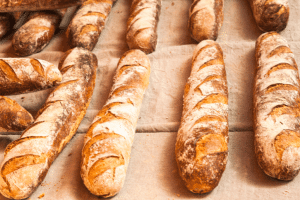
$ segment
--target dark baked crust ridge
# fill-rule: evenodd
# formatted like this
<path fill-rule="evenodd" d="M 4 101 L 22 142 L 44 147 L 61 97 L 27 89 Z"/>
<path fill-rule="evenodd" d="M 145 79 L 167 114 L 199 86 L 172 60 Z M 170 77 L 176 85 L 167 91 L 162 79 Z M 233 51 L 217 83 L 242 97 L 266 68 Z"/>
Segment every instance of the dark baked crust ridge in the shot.
<path fill-rule="evenodd" d="M 188 23 L 188 27 L 192 38 L 199 42 L 207 39 L 216 40 L 223 23 L 224 16 L 223 12 L 224 2 L 223 0 L 214 0 L 213 5 L 208 4 L 203 7 L 198 10 L 194 10 L 197 5 L 202 3 L 201 0 L 195 0 L 192 4 L 190 8 L 190 15 Z"/>
<path fill-rule="evenodd" d="M 268 0 L 262 1 L 264 0 L 248 0 L 251 5 L 254 17 L 258 26 L 261 31 L 266 32 L 274 31 L 279 32 L 285 29 L 288 23 L 289 15 L 290 8 L 287 0 L 281 0 L 281 4 L 280 1 Z"/>
<path fill-rule="evenodd" d="M 54 35 L 55 31 L 58 27 L 65 12 L 45 11 L 38 11 L 40 12 L 35 12 L 29 17 L 28 21 L 17 30 L 13 37 L 12 41 L 12 45 L 16 54 L 20 56 L 27 56 L 39 52 L 47 46 L 51 40 Z"/>
<path fill-rule="evenodd" d="M 126 41 L 130 49 L 139 49 L 143 51 L 147 54 L 151 53 L 156 50 L 157 38 L 157 28 L 161 7 L 161 0 L 134 0 L 131 7 L 130 12 L 130 16 L 127 23 L 127 28 Z M 139 27 L 137 21 L 142 21 L 144 20 L 148 20 L 147 23 L 152 25 L 147 27 Z M 152 16 L 148 16 L 144 17 L 146 10 L 152 10 Z"/>
<path fill-rule="evenodd" d="M 45 10 L 49 10 L 65 8 L 77 5 L 80 5 L 85 0 L 0 0 L 0 12 L 7 12 L 26 11 L 30 11 Z"/>

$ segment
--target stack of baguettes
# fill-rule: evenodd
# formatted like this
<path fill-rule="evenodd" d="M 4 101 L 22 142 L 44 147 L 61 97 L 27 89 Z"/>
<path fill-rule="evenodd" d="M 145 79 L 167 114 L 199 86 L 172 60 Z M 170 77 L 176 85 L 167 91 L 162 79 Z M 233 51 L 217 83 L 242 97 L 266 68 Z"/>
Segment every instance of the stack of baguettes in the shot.
<path fill-rule="evenodd" d="M 96 56 L 88 50 L 76 48 L 66 52 L 59 65 L 59 69 L 62 74 L 61 82 L 49 95 L 45 103 L 36 116 L 34 122 L 22 133 L 21 137 L 8 145 L 5 150 L 4 159 L 0 167 L 0 193 L 6 197 L 16 199 L 23 199 L 29 197 L 30 195 L 44 179 L 51 164 L 76 132 L 79 125 L 85 114 L 93 93 L 96 78 L 97 60 Z"/>
<path fill-rule="evenodd" d="M 8 33 L 21 17 L 19 16 L 24 16 L 25 22 L 21 27 L 17 27 L 18 30 L 13 34 L 12 45 L 16 55 L 21 56 L 27 56 L 42 51 L 51 41 L 61 22 L 67 11 L 68 6 L 80 5 L 69 25 L 66 32 L 71 47 L 81 47 L 89 50 L 93 50 L 104 27 L 108 16 L 115 0 L 77 0 L 73 1 L 67 0 L 39 0 L 41 1 L 35 0 L 17 0 L 12 2 L 8 0 L 6 1 L 0 2 L 0 38 L 1 38 Z"/>

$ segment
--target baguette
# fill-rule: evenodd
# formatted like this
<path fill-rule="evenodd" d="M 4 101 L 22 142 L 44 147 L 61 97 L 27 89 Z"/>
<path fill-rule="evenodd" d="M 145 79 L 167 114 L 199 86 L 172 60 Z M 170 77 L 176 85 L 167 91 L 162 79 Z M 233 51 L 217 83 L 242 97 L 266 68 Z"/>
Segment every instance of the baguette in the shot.
<path fill-rule="evenodd" d="M 7 95 L 25 93 L 30 91 L 34 91 L 48 88 L 53 86 L 57 83 L 61 81 L 62 77 L 60 72 L 57 67 L 50 63 L 46 61 L 37 59 L 29 58 L 2 58 L 0 61 L 0 95 Z"/>
<path fill-rule="evenodd" d="M 61 9 L 56 12 L 52 11 L 41 11 L 33 12 L 26 23 L 18 29 L 14 35 L 12 41 L 12 45 L 16 54 L 19 56 L 27 56 L 39 52 L 47 46 L 51 40 L 63 17 L 67 9 Z"/>
<path fill-rule="evenodd" d="M 65 8 L 72 6 L 78 5 L 84 2 L 82 1 L 84 0 L 0 0 L 0 12 L 7 12 L 26 11 L 30 11 L 45 10 L 49 10 Z"/>
<path fill-rule="evenodd" d="M 199 42 L 203 40 L 207 40 L 208 39 L 212 40 L 216 40 L 218 36 L 218 34 L 222 26 L 224 17 L 223 10 L 224 4 L 224 0 L 194 0 L 193 3 L 190 8 L 188 25 L 190 33 L 192 38 Z"/>
<path fill-rule="evenodd" d="M 192 70 L 184 91 L 184 102 L 181 122 L 176 141 L 175 152 L 179 172 L 186 186 L 191 192 L 203 194 L 212 191 L 218 184 L 226 166 L 228 154 L 228 92 L 225 67 L 224 65 L 222 49 L 217 43 L 211 40 L 204 40 L 198 44 L 194 52 L 192 63 Z"/>
<path fill-rule="evenodd" d="M 27 110 L 22 107 L 15 101 L 6 97 L 2 96 L 0 96 L 0 130 L 1 132 L 6 131 L 21 131 L 26 129 L 29 125 L 33 123 L 34 120 L 32 116 Z"/>
<path fill-rule="evenodd" d="M 299 173 L 300 165 L 300 130 L 299 126 L 300 120 L 300 109 L 299 105 L 300 99 L 300 93 L 298 68 L 293 54 L 288 45 L 286 40 L 281 37 L 278 33 L 273 32 L 263 34 L 259 37 L 256 43 L 256 72 L 254 86 L 254 120 L 255 142 L 255 152 L 259 165 L 267 175 L 282 180 L 291 180 Z"/>
<path fill-rule="evenodd" d="M 14 20 L 12 16 L 8 13 L 0 13 L 0 39 L 10 30 L 11 30 L 14 24 Z"/>
<path fill-rule="evenodd" d="M 44 179 L 51 164 L 76 132 L 79 125 L 85 114 L 91 99 L 95 83 L 97 64 L 97 59 L 95 55 L 86 50 L 77 48 L 69 51 L 65 54 L 59 67 L 63 74 L 62 83 L 50 94 L 43 107 L 39 110 L 38 115 L 33 125 L 26 129 L 21 136 L 21 138 L 9 144 L 6 148 L 3 161 L 0 168 L 0 191 L 2 195 L 8 198 L 21 199 L 29 197 L 30 195 Z"/>
<path fill-rule="evenodd" d="M 79 9 L 69 25 L 66 34 L 72 48 L 73 47 L 82 47 L 91 51 L 93 50 L 98 41 L 98 39 L 105 25 L 106 20 L 111 10 L 113 3 L 117 0 L 86 0 Z"/>
<path fill-rule="evenodd" d="M 123 186 L 128 165 L 138 117 L 144 93 L 149 83 L 150 69 L 150 62 L 146 55 L 141 50 L 129 50 L 120 59 L 116 73 L 113 80 L 113 85 L 110 94 L 106 103 L 102 109 L 95 118 L 86 135 L 84 141 L 84 146 L 82 151 L 81 176 L 86 187 L 95 195 L 105 197 L 111 197 L 118 193 Z"/>
<path fill-rule="evenodd" d="M 130 11 L 130 16 L 127 23 L 127 31 L 126 40 L 128 45 L 130 49 L 139 49 L 143 51 L 148 54 L 152 52 L 156 49 L 157 39 L 157 28 L 161 7 L 161 0 L 133 0 Z"/>
<path fill-rule="evenodd" d="M 279 32 L 285 29 L 287 25 L 289 17 L 289 7 L 288 0 L 267 0 L 269 1 L 263 0 L 248 0 L 251 6 L 254 18 L 260 30 L 264 32 L 275 31 Z"/>

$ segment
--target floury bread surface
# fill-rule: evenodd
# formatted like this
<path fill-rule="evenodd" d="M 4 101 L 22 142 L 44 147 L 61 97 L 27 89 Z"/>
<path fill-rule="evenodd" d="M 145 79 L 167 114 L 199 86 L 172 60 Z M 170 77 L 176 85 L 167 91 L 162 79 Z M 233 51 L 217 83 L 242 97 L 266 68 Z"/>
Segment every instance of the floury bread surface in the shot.
<path fill-rule="evenodd" d="M 204 40 L 198 44 L 194 52 L 192 63 L 192 67 L 191 74 L 187 82 L 184 93 L 184 102 L 180 128 L 179 127 L 176 143 L 175 151 L 176 159 L 180 175 L 188 189 L 193 192 L 202 194 L 212 191 L 218 184 L 226 166 L 228 154 L 228 92 L 225 68 L 223 58 L 223 53 L 221 47 L 215 42 L 211 40 Z"/>
<path fill-rule="evenodd" d="M 189 15 L 189 23 L 188 21 L 189 30 L 191 34 L 192 38 L 199 42 L 203 40 L 211 39 L 212 40 L 216 40 L 223 23 L 224 13 L 223 15 L 224 0 L 194 0 L 190 8 Z"/>
<path fill-rule="evenodd" d="M 63 17 L 67 10 L 68 9 L 62 9 L 55 11 L 41 11 L 33 12 L 30 16 L 27 22 L 18 29 L 14 35 L 12 41 L 12 45 L 15 51 L 18 56 L 27 56 L 39 52 L 44 49 L 51 40 Z"/>
<path fill-rule="evenodd" d="M 66 52 L 61 61 L 59 68 L 63 75 L 61 84 L 53 90 L 48 97 L 44 105 L 39 111 L 34 123 L 22 133 L 20 139 L 14 141 L 6 147 L 3 161 L 0 168 L 0 193 L 6 197 L 14 199 L 21 199 L 28 198 L 30 195 L 44 179 L 52 163 L 76 132 L 79 125 L 85 114 L 91 99 L 95 83 L 97 64 L 97 59 L 95 55 L 88 51 L 83 49 L 76 48 Z"/>
<path fill-rule="evenodd" d="M 7 12 L 26 11 L 49 10 L 58 9 L 59 9 L 77 5 L 83 3 L 83 0 L 0 0 L 0 12 Z"/>
<path fill-rule="evenodd" d="M 0 132 L 11 131 L 21 131 L 25 130 L 28 126 L 32 124 L 34 120 L 32 116 L 27 110 L 22 107 L 15 101 L 6 97 L 2 96 L 0 96 L 0 109 L 1 107 L 0 114 Z"/>
<path fill-rule="evenodd" d="M 265 31 L 263 32 L 275 31 L 279 32 L 285 29 L 287 25 L 289 18 L 289 14 L 290 10 L 288 0 L 248 0 L 251 6 L 254 18 L 260 30 Z"/>
<path fill-rule="evenodd" d="M 81 176 L 86 187 L 95 195 L 105 197 L 110 197 L 116 195 L 120 190 L 124 183 L 126 172 L 130 157 L 131 148 L 133 141 L 138 117 L 144 94 L 149 83 L 150 69 L 150 62 L 147 56 L 141 50 L 128 50 L 121 58 L 118 64 L 117 70 L 113 80 L 113 85 L 107 101 L 102 109 L 95 118 L 86 135 L 84 141 L 84 146 L 82 151 Z"/>
<path fill-rule="evenodd" d="M 293 55 L 285 39 L 275 32 L 272 32 L 261 35 L 256 42 L 256 73 L 254 87 L 254 120 L 255 142 L 255 150 L 259 166 L 263 169 L 266 174 L 272 177 L 283 180 L 291 180 L 299 173 L 300 165 L 300 130 L 299 126 L 300 122 L 300 93 L 298 68 Z"/>
<path fill-rule="evenodd" d="M 116 0 L 86 0 L 78 10 L 69 25 L 66 33 L 69 41 L 72 47 L 82 47 L 92 51 L 97 43 L 100 35 L 105 26 L 105 23 L 113 5 Z"/>
<path fill-rule="evenodd" d="M 130 49 L 139 49 L 143 51 L 148 54 L 153 52 L 156 48 L 157 40 L 157 28 L 161 7 L 161 0 L 133 0 L 130 11 L 130 16 L 127 23 L 127 31 L 126 40 L 128 45 Z"/>
<path fill-rule="evenodd" d="M 14 94 L 25 93 L 30 91 L 34 91 L 48 88 L 53 86 L 62 80 L 62 76 L 57 66 L 54 65 L 46 61 L 38 59 L 30 58 L 0 58 L 0 95 L 9 95 Z"/>

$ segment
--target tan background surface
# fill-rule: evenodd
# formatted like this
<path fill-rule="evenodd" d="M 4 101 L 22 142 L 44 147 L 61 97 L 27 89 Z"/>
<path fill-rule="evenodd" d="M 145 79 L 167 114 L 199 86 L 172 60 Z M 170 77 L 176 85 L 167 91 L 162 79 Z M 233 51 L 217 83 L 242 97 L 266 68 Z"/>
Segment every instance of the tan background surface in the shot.
<path fill-rule="evenodd" d="M 299 199 L 300 177 L 290 182 L 277 181 L 266 176 L 258 167 L 254 156 L 252 124 L 252 91 L 254 67 L 254 53 L 255 41 L 261 33 L 256 26 L 250 7 L 246 0 L 225 0 L 224 15 L 224 22 L 218 40 L 224 52 L 229 90 L 229 121 L 230 133 L 229 162 L 219 185 L 210 195 L 195 195 L 187 191 L 178 175 L 174 155 L 176 132 L 179 126 L 182 108 L 182 101 L 183 89 L 190 72 L 192 54 L 197 43 L 191 39 L 187 28 L 188 10 L 193 0 L 162 0 L 162 7 L 158 29 L 158 43 L 156 52 L 149 55 L 151 62 L 151 80 L 143 102 L 132 152 L 131 160 L 124 188 L 114 199 L 222 199 Z M 98 61 L 97 81 L 92 100 L 87 113 L 79 128 L 78 133 L 54 163 L 49 172 L 42 186 L 32 195 L 31 199 L 36 199 L 40 194 L 45 193 L 44 199 L 64 199 L 68 200 L 97 199 L 90 194 L 82 183 L 79 174 L 80 153 L 82 145 L 83 134 L 105 102 L 112 83 L 112 77 L 115 71 L 119 58 L 128 48 L 125 41 L 126 26 L 131 0 L 118 0 L 113 8 L 97 45 L 93 52 L 97 55 Z M 281 33 L 288 41 L 296 57 L 296 61 L 300 64 L 300 0 L 290 0 L 290 20 L 286 29 Z M 66 39 L 64 30 L 72 14 L 73 8 L 64 19 L 60 30 L 50 44 L 41 52 L 30 57 L 43 59 L 58 64 L 60 58 L 65 51 L 69 49 Z M 34 115 L 45 101 L 51 89 L 43 91 L 19 95 L 10 96 Z M 12 33 L 0 42 L 0 57 L 14 57 L 11 45 Z M 9 141 L 17 139 L 16 133 L 1 133 L 6 135 L 0 137 L 0 162 L 3 158 L 3 151 Z"/>

